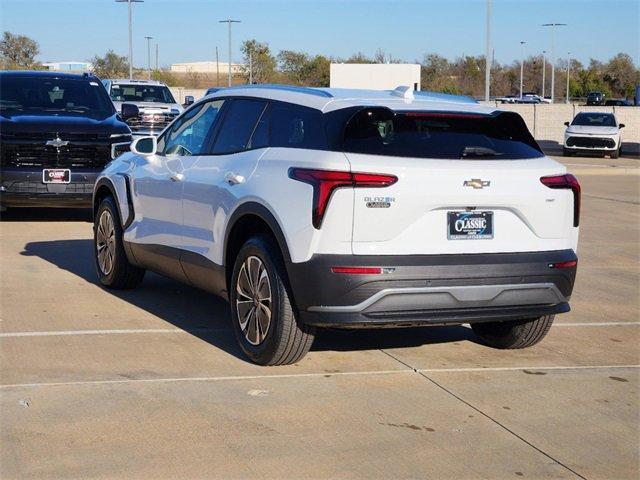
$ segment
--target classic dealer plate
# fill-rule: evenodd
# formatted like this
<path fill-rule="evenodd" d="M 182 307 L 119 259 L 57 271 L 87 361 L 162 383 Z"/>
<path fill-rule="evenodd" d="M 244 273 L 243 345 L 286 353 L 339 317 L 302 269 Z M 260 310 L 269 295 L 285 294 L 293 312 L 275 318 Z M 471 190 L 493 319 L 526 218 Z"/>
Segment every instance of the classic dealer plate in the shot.
<path fill-rule="evenodd" d="M 43 169 L 43 183 L 70 183 L 70 177 L 71 173 L 69 169 Z"/>
<path fill-rule="evenodd" d="M 447 212 L 448 219 L 447 234 L 448 239 L 493 239 L 493 212 L 489 211 L 473 211 L 469 212 Z"/>

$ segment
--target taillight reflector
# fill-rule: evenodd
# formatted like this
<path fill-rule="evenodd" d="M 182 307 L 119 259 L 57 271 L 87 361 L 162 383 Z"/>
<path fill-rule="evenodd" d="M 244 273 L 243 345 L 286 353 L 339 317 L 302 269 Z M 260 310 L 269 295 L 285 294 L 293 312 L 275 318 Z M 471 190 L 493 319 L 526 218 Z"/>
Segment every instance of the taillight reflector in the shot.
<path fill-rule="evenodd" d="M 332 273 L 341 274 L 352 274 L 371 275 L 382 274 L 382 267 L 331 267 Z"/>
<path fill-rule="evenodd" d="M 574 215 L 573 226 L 575 227 L 579 226 L 581 199 L 581 187 L 576 177 L 571 174 L 566 174 L 562 175 L 540 177 L 540 181 L 546 186 L 553 189 L 571 189 L 574 197 Z"/>
<path fill-rule="evenodd" d="M 298 168 L 291 168 L 289 171 L 289 177 L 295 180 L 310 184 L 313 188 L 312 222 L 314 227 L 319 229 L 332 194 L 336 189 L 345 187 L 362 188 L 377 188 L 386 187 L 397 182 L 397 177 L 392 175 L 338 171 L 322 170 Z"/>
<path fill-rule="evenodd" d="M 577 266 L 577 260 L 573 260 L 571 261 L 559 262 L 555 263 L 551 263 L 548 265 L 550 269 L 551 268 L 561 269 L 564 268 L 571 268 Z"/>

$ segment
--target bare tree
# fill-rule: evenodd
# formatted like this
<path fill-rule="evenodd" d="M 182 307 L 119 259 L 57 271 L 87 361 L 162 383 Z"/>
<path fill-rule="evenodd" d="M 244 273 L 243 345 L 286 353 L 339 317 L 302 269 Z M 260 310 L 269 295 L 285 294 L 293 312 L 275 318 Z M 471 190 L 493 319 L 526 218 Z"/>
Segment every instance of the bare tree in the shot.
<path fill-rule="evenodd" d="M 26 36 L 12 34 L 11 32 L 5 31 L 0 42 L 0 60 L 2 64 L 2 68 L 9 69 L 16 69 L 40 67 L 35 58 L 39 53 L 39 46 L 36 41 Z"/>

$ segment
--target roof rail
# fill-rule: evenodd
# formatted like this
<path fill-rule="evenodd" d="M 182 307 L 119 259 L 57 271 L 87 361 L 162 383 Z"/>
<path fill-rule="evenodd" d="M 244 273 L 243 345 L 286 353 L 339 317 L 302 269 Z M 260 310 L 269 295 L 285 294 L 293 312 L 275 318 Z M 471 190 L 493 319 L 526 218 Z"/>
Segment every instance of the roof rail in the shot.
<path fill-rule="evenodd" d="M 327 98 L 333 98 L 333 95 L 327 91 L 315 88 L 289 85 L 271 84 L 249 84 L 245 85 L 236 85 L 229 87 L 224 87 L 225 90 L 234 89 L 250 89 L 254 88 L 284 91 L 293 92 L 317 96 Z"/>
<path fill-rule="evenodd" d="M 437 92 L 427 91 L 414 91 L 413 95 L 419 97 L 422 99 L 431 99 L 435 101 L 445 101 L 459 103 L 473 103 L 478 104 L 477 100 L 469 96 L 461 95 L 457 95 Z"/>

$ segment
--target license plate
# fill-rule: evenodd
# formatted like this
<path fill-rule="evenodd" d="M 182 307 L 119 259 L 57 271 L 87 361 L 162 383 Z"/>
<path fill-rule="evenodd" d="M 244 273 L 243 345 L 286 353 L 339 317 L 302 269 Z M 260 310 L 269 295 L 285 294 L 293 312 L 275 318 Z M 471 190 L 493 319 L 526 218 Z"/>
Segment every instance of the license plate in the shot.
<path fill-rule="evenodd" d="M 70 177 L 71 173 L 69 169 L 43 169 L 43 183 L 70 183 Z"/>
<path fill-rule="evenodd" d="M 475 239 L 493 239 L 493 212 L 487 211 L 482 212 L 448 212 L 448 217 L 447 238 L 453 240 L 466 239 L 470 240 Z"/>

